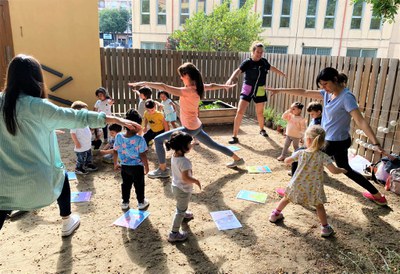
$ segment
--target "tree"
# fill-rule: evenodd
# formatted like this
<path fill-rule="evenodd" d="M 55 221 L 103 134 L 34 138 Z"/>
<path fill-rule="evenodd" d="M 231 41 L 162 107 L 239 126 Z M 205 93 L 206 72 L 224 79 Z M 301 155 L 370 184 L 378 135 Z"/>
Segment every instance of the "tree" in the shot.
<path fill-rule="evenodd" d="M 126 31 L 127 30 L 130 16 L 130 12 L 128 10 L 124 9 L 103 9 L 99 14 L 99 27 L 101 32 L 106 33 L 122 33 Z"/>
<path fill-rule="evenodd" d="M 228 6 L 231 0 L 227 0 L 222 4 L 215 8 L 211 14 L 207 15 L 203 12 L 198 12 L 186 20 L 182 30 L 175 30 L 168 41 L 177 41 L 176 49 L 181 50 L 214 51 L 248 51 L 251 42 L 261 39 L 260 34 L 262 31 L 262 22 L 259 14 L 254 13 L 252 9 L 255 0 L 247 0 L 245 4 L 239 9 L 231 11 Z"/>
<path fill-rule="evenodd" d="M 372 8 L 373 14 L 375 14 L 380 17 L 383 21 L 387 21 L 391 24 L 393 22 L 398 10 L 400 7 L 400 0 L 353 0 L 354 4 L 358 2 L 363 1 L 367 3 L 372 4 Z"/>

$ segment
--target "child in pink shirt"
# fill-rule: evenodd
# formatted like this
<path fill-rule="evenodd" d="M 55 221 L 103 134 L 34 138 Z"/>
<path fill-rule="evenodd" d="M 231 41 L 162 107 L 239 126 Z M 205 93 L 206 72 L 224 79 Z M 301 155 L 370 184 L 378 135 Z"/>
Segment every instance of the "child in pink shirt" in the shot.
<path fill-rule="evenodd" d="M 202 123 L 198 117 L 199 103 L 203 95 L 204 91 L 209 90 L 226 89 L 231 88 L 235 85 L 205 84 L 203 83 L 202 76 L 200 72 L 194 64 L 190 63 L 185 63 L 178 68 L 178 72 L 183 83 L 184 83 L 184 87 L 176 87 L 167 85 L 163 83 L 144 82 L 130 83 L 129 85 L 133 87 L 140 86 L 146 86 L 165 91 L 176 96 L 180 97 L 180 119 L 183 126 L 161 134 L 157 136 L 154 140 L 156 147 L 156 151 L 159 162 L 159 167 L 157 170 L 149 172 L 149 178 L 162 178 L 169 177 L 170 173 L 166 165 L 166 159 L 164 146 L 164 141 L 169 140 L 173 132 L 178 131 L 182 131 L 191 135 L 210 148 L 214 149 L 234 159 L 226 167 L 233 168 L 240 165 L 244 165 L 244 160 L 237 155 L 228 148 L 215 142 L 202 128 Z"/>
<path fill-rule="evenodd" d="M 276 159 L 279 161 L 283 161 L 287 155 L 289 146 L 293 141 L 293 146 L 294 150 L 298 149 L 300 140 L 303 136 L 306 129 L 306 124 L 307 122 L 305 118 L 300 115 L 304 106 L 301 102 L 295 102 L 291 105 L 290 109 L 286 110 L 282 116 L 283 119 L 287 121 L 286 132 L 286 137 L 284 146 L 280 156 Z"/>

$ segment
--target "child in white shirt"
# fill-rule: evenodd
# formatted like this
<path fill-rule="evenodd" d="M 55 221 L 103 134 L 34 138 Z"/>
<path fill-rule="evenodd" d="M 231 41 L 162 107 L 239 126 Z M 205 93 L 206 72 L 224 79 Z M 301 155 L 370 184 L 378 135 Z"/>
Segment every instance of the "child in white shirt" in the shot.
<path fill-rule="evenodd" d="M 74 150 L 77 156 L 77 159 L 75 171 L 76 174 L 86 174 L 90 171 L 96 171 L 98 168 L 94 165 L 92 161 L 93 159 L 91 149 L 91 143 L 92 135 L 91 131 L 89 127 L 84 127 L 86 128 L 71 129 L 70 132 L 73 141 L 75 145 Z M 80 110 L 84 108 L 87 109 L 88 105 L 81 101 L 76 101 L 71 105 L 71 109 Z"/>

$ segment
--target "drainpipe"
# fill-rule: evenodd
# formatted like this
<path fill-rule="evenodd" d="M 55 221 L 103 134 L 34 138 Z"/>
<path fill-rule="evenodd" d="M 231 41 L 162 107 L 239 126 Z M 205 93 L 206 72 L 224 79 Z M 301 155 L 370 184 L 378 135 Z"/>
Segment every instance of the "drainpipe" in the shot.
<path fill-rule="evenodd" d="M 342 44 L 344 28 L 346 16 L 346 13 L 348 4 L 348 0 L 346 0 L 345 3 L 344 13 L 343 16 L 341 32 L 340 37 L 339 43 L 338 56 L 340 56 L 340 55 Z"/>

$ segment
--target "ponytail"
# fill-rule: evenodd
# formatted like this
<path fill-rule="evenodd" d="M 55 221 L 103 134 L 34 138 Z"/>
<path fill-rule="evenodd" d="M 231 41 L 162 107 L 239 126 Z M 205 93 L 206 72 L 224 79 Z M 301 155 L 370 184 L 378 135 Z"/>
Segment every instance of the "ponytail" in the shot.
<path fill-rule="evenodd" d="M 313 139 L 313 140 L 310 146 L 308 149 L 313 152 L 320 150 L 325 144 L 325 132 L 323 128 L 322 127 L 318 125 L 315 125 L 308 128 L 307 129 L 305 133 L 305 138 L 309 138 Z"/>

